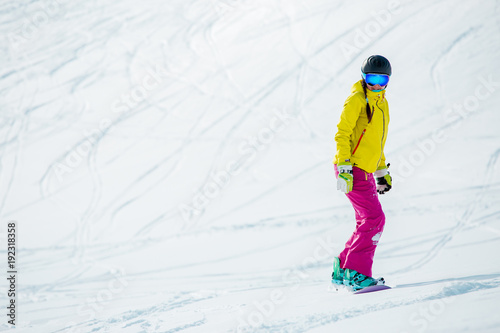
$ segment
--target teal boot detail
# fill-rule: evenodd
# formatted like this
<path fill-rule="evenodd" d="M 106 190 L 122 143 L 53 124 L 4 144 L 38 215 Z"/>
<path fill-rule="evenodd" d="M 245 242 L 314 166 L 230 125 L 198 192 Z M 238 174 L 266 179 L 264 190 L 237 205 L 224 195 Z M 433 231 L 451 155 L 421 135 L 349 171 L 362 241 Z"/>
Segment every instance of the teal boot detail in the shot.
<path fill-rule="evenodd" d="M 385 282 L 383 278 L 377 279 L 373 278 L 357 272 L 357 271 L 349 269 L 345 269 L 344 277 L 343 281 L 344 285 L 352 287 L 354 291 L 357 291 L 364 288 L 371 286 L 380 284 L 384 284 Z"/>
<path fill-rule="evenodd" d="M 344 276 L 344 268 L 343 270 L 340 266 L 340 259 L 337 257 L 335 257 L 333 261 L 333 268 L 332 279 L 332 283 L 341 285 L 343 284 Z"/>

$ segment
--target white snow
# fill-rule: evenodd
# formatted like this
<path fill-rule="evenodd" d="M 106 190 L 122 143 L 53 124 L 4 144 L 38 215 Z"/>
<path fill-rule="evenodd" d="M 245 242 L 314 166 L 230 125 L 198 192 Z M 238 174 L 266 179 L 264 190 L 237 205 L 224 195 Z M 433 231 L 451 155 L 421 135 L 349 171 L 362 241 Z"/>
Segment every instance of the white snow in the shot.
<path fill-rule="evenodd" d="M 32 0 L 0 3 L 1 48 L 0 89 L 2 109 L 0 121 L 0 202 L 2 274 L 7 275 L 7 222 L 17 221 L 17 332 L 418 332 L 499 332 L 500 320 L 496 315 L 500 297 L 500 108 L 500 1 L 410 1 L 244 0 L 96 1 Z M 392 191 L 380 198 L 388 220 L 375 257 L 374 275 L 384 277 L 393 290 L 363 295 L 337 294 L 330 290 L 331 264 L 354 228 L 354 213 L 347 199 L 336 188 L 332 161 L 335 150 L 334 136 L 340 112 L 352 84 L 360 78 L 360 64 L 371 53 L 388 56 L 394 69 L 387 93 L 392 119 L 385 151 L 395 183 Z M 2 315 L 1 330 L 12 328 L 7 322 L 7 286 L 5 277 L 0 285 Z"/>

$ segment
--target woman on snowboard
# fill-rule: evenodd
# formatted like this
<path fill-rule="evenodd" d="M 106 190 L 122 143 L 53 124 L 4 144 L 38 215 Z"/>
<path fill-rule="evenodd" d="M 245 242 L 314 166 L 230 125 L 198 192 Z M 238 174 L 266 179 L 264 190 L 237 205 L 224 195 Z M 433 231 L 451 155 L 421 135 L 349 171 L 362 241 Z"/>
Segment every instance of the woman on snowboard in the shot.
<path fill-rule="evenodd" d="M 334 161 L 337 178 L 337 189 L 345 193 L 355 210 L 356 224 L 355 230 L 347 242 L 343 251 L 334 260 L 332 278 L 333 283 L 351 286 L 355 291 L 369 286 L 384 283 L 383 278 L 375 280 L 372 276 L 372 268 L 374 253 L 384 227 L 385 219 L 377 194 L 384 194 L 392 188 L 392 179 L 388 172 L 385 160 L 384 149 L 388 131 L 389 117 L 388 103 L 385 97 L 385 91 L 392 73 L 391 65 L 385 57 L 375 54 L 364 61 L 361 68 L 363 78 L 352 86 L 351 93 L 344 105 L 335 137 L 337 149 Z M 377 181 L 375 186 L 374 175 Z"/>

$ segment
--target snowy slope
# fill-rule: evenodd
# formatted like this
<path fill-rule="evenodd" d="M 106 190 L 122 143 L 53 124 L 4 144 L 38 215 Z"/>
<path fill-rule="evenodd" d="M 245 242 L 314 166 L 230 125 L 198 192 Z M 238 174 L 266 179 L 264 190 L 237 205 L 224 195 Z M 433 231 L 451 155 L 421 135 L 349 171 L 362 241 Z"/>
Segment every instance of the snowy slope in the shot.
<path fill-rule="evenodd" d="M 433 1 L 282 1 L 244 0 L 96 1 L 32 0 L 0 3 L 1 48 L 0 87 L 2 106 L 0 125 L 0 182 L 1 258 L 6 258 L 7 222 L 18 221 L 18 332 L 331 332 L 338 330 L 381 332 L 497 332 L 500 328 L 497 312 L 500 296 L 500 160 L 500 78 L 500 1 Z M 394 178 L 394 189 L 381 199 L 388 222 L 375 257 L 374 274 L 384 277 L 394 290 L 358 296 L 330 292 L 331 261 L 354 228 L 354 214 L 346 198 L 336 190 L 332 161 L 335 150 L 334 136 L 341 109 L 353 83 L 360 78 L 359 65 L 369 54 L 383 54 L 391 60 L 394 72 L 387 94 L 391 109 L 390 130 L 385 152 Z M 6 321 L 7 283 L 2 278 L 2 331 L 10 328 Z"/>

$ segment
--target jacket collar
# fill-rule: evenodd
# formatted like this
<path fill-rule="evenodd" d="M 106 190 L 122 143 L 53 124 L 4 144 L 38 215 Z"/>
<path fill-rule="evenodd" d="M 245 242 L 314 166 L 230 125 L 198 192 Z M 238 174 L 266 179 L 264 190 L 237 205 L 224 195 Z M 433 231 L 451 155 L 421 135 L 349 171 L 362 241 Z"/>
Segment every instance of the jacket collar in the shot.
<path fill-rule="evenodd" d="M 371 91 L 368 89 L 366 89 L 366 96 L 369 100 L 374 101 L 383 100 L 385 97 L 385 89 L 379 92 L 375 92 Z M 351 91 L 352 93 L 361 92 L 363 95 L 364 93 L 362 85 L 362 80 L 361 80 L 357 82 L 352 86 Z"/>

